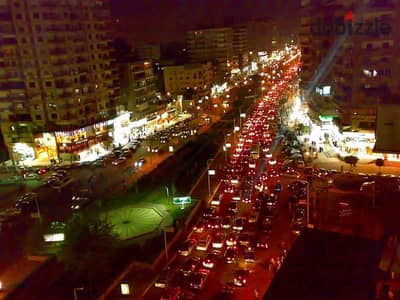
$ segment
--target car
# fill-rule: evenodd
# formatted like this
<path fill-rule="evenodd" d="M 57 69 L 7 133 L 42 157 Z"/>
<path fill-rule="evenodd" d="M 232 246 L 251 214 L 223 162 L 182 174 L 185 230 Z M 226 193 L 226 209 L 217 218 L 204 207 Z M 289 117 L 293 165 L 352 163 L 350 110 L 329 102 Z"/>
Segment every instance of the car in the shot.
<path fill-rule="evenodd" d="M 204 259 L 202 263 L 203 267 L 210 269 L 214 268 L 216 264 L 217 258 L 217 254 L 213 253 L 209 253 Z"/>
<path fill-rule="evenodd" d="M 257 223 L 259 217 L 259 213 L 255 212 L 254 212 L 250 214 L 248 221 L 248 223 Z"/>
<path fill-rule="evenodd" d="M 191 288 L 198 290 L 202 290 L 208 277 L 206 274 L 197 272 L 199 273 L 193 273 L 190 277 L 189 284 Z"/>
<path fill-rule="evenodd" d="M 83 200 L 87 198 L 90 198 L 91 193 L 90 192 L 88 189 L 81 189 L 78 193 L 73 196 L 72 197 L 72 201 L 76 201 Z"/>
<path fill-rule="evenodd" d="M 161 150 L 160 149 L 159 147 L 155 147 L 151 149 L 151 152 L 153 153 L 157 153 Z"/>
<path fill-rule="evenodd" d="M 239 234 L 231 232 L 233 233 L 229 233 L 226 240 L 226 244 L 228 247 L 232 247 L 236 245 L 237 243 L 238 235 Z"/>
<path fill-rule="evenodd" d="M 27 193 L 20 197 L 19 197 L 15 204 L 15 208 L 19 210 L 20 210 L 21 213 L 26 214 L 24 213 L 29 214 L 34 213 L 38 211 L 37 203 L 38 199 L 38 195 L 35 193 Z"/>
<path fill-rule="evenodd" d="M 237 213 L 238 211 L 238 205 L 236 201 L 233 201 L 229 204 L 228 209 L 231 213 Z"/>
<path fill-rule="evenodd" d="M 301 188 L 305 188 L 307 185 L 308 184 L 304 181 L 293 181 L 292 183 L 288 184 L 288 189 L 292 191 L 293 191 L 297 190 Z"/>
<path fill-rule="evenodd" d="M 145 158 L 141 158 L 139 159 L 134 163 L 134 167 L 136 168 L 140 168 L 142 166 L 147 162 Z"/>
<path fill-rule="evenodd" d="M 180 270 L 184 276 L 188 276 L 192 273 L 199 269 L 201 266 L 200 260 L 197 258 L 190 258 L 190 259 L 186 261 Z"/>
<path fill-rule="evenodd" d="M 163 292 L 160 299 L 163 300 L 176 300 L 180 299 L 182 292 L 180 287 L 166 287 Z"/>
<path fill-rule="evenodd" d="M 238 217 L 240 218 L 235 219 L 234 223 L 232 227 L 232 229 L 238 231 L 242 231 L 247 223 L 247 219 L 243 217 Z"/>
<path fill-rule="evenodd" d="M 248 277 L 249 275 L 249 271 L 244 269 L 240 269 L 235 272 L 235 273 L 233 282 L 235 286 L 243 287 L 244 286 L 247 284 Z"/>
<path fill-rule="evenodd" d="M 230 247 L 226 249 L 224 256 L 227 263 L 232 263 L 236 262 L 237 256 L 237 252 L 236 248 L 232 247 Z"/>
<path fill-rule="evenodd" d="M 72 201 L 71 209 L 75 210 L 79 210 L 82 209 L 87 206 L 92 202 L 92 199 L 88 198 L 79 198 L 79 197 Z"/>
<path fill-rule="evenodd" d="M 121 156 L 119 157 L 123 158 L 127 158 L 126 159 L 132 158 L 132 153 L 128 150 L 124 150 Z"/>
<path fill-rule="evenodd" d="M 247 247 L 250 243 L 251 237 L 249 232 L 244 232 L 240 233 L 240 234 L 238 238 L 239 245 Z"/>
<path fill-rule="evenodd" d="M 203 217 L 210 218 L 214 216 L 215 216 L 216 212 L 216 208 L 214 207 L 207 207 L 203 214 Z"/>
<path fill-rule="evenodd" d="M 161 272 L 154 283 L 154 286 L 158 288 L 166 288 L 168 285 L 168 280 L 170 276 L 171 270 L 168 268 L 162 271 Z"/>
<path fill-rule="evenodd" d="M 271 230 L 273 222 L 273 219 L 269 217 L 265 217 L 263 220 L 263 229 L 269 231 L 267 230 Z"/>
<path fill-rule="evenodd" d="M 268 242 L 269 236 L 264 234 L 262 234 L 257 236 L 257 240 L 256 247 L 258 248 L 262 248 L 267 249 L 268 247 Z"/>
<path fill-rule="evenodd" d="M 58 184 L 60 180 L 56 177 L 48 177 L 45 182 L 46 185 L 53 186 Z"/>
<path fill-rule="evenodd" d="M 375 187 L 375 181 L 366 181 L 368 182 L 363 182 L 360 187 L 359 190 L 362 191 L 373 191 L 373 190 Z"/>
<path fill-rule="evenodd" d="M 207 226 L 207 221 L 202 218 L 200 218 L 194 226 L 193 229 L 194 232 L 201 233 L 205 230 Z"/>
<path fill-rule="evenodd" d="M 211 230 L 220 229 L 221 227 L 221 217 L 219 216 L 214 216 L 210 218 L 207 225 L 207 228 Z"/>
<path fill-rule="evenodd" d="M 255 247 L 250 246 L 246 248 L 245 247 L 244 254 L 244 260 L 247 262 L 255 262 L 256 260 Z"/>
<path fill-rule="evenodd" d="M 40 178 L 40 176 L 38 174 L 34 173 L 29 173 L 25 175 L 24 174 L 24 178 L 27 180 L 39 180 Z"/>
<path fill-rule="evenodd" d="M 62 173 L 60 173 L 54 172 L 56 173 L 52 173 L 50 177 L 54 177 L 59 179 L 62 180 L 66 175 Z"/>
<path fill-rule="evenodd" d="M 196 243 L 195 240 L 191 239 L 188 239 L 181 244 L 178 249 L 178 254 L 182 256 L 189 256 L 193 250 L 195 246 Z"/>
<path fill-rule="evenodd" d="M 41 169 L 37 170 L 37 174 L 39 175 L 43 175 L 47 173 L 49 170 L 49 168 L 39 168 Z"/>
<path fill-rule="evenodd" d="M 201 251 L 207 251 L 208 248 L 211 243 L 212 239 L 211 235 L 207 234 L 203 236 L 199 239 L 199 240 L 196 246 L 196 250 Z"/>
<path fill-rule="evenodd" d="M 214 238 L 212 243 L 212 247 L 216 249 L 220 249 L 224 247 L 226 239 L 226 234 L 222 233 L 217 233 Z"/>
<path fill-rule="evenodd" d="M 63 169 L 58 169 L 58 171 L 57 169 L 55 173 L 60 174 L 64 176 L 68 175 L 67 174 L 67 171 Z"/>
<path fill-rule="evenodd" d="M 112 165 L 116 166 L 120 165 L 124 163 L 126 163 L 127 159 L 126 158 L 121 156 L 122 157 L 120 157 L 112 162 Z"/>
<path fill-rule="evenodd" d="M 219 206 L 221 202 L 222 195 L 216 195 L 211 201 L 211 205 L 214 206 Z"/>
<path fill-rule="evenodd" d="M 225 216 L 224 218 L 223 216 L 221 227 L 225 229 L 229 229 L 231 227 L 232 223 L 232 217 L 230 216 Z"/>

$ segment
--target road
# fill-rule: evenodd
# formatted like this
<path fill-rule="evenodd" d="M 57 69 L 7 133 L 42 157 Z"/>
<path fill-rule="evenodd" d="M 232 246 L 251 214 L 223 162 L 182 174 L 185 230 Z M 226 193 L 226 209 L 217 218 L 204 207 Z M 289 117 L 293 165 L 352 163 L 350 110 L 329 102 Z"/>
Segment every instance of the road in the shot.
<path fill-rule="evenodd" d="M 204 288 L 193 294 L 189 285 L 189 280 L 179 270 L 192 258 L 196 258 L 201 261 L 213 250 L 202 251 L 194 250 L 188 258 L 177 254 L 169 265 L 172 275 L 169 280 L 169 286 L 178 286 L 194 299 L 218 299 L 219 293 L 224 285 L 232 285 L 234 275 L 238 268 L 243 268 L 250 271 L 248 282 L 245 287 L 235 288 L 234 299 L 252 299 L 256 289 L 261 295 L 265 292 L 274 274 L 267 269 L 267 262 L 270 257 L 278 257 L 281 253 L 280 247 L 283 243 L 290 246 L 294 238 L 290 227 L 291 219 L 288 202 L 289 192 L 284 188 L 278 196 L 278 204 L 275 210 L 275 215 L 270 236 L 268 249 L 257 249 L 255 253 L 256 261 L 249 262 L 244 259 L 245 248 L 240 248 L 237 259 L 233 264 L 225 263 L 224 250 L 219 254 L 214 267 L 210 271 Z M 217 208 L 217 215 L 223 218 L 233 213 L 228 210 L 235 198 L 229 193 L 230 186 L 223 177 L 219 176 L 215 179 L 224 181 L 219 187 L 215 194 L 220 197 L 221 201 Z M 266 113 L 272 107 L 260 108 L 251 115 L 250 133 L 241 132 L 244 140 L 237 138 L 250 148 L 254 140 L 251 136 L 257 129 L 262 129 L 266 118 Z M 238 211 L 232 215 L 234 220 L 243 217 L 248 219 L 249 215 L 254 213 L 253 205 L 257 200 L 256 192 L 251 192 L 251 203 L 245 203 L 241 192 L 242 201 L 238 200 Z M 143 299 L 159 299 L 164 290 L 150 285 Z M 256 171 L 252 181 L 257 183 L 259 175 L 265 173 L 266 162 L 263 158 L 256 163 Z M 231 227 L 227 229 L 205 229 L 207 234 L 215 238 L 217 234 L 228 234 L 238 232 Z M 252 232 L 257 236 L 263 235 L 263 227 L 258 224 L 246 225 L 244 231 Z M 272 157 L 276 157 L 281 145 L 282 140 L 279 136 L 276 141 L 270 144 Z M 239 172 L 239 180 L 243 183 L 247 173 L 251 174 L 251 165 L 245 162 L 243 170 L 234 172 Z M 274 188 L 277 178 L 270 177 L 266 182 L 270 190 Z M 280 178 L 283 187 L 294 179 Z M 232 162 L 226 167 L 229 174 L 231 168 L 237 164 Z M 273 171 L 272 164 L 268 164 L 268 173 Z M 240 147 L 233 140 L 233 148 Z M 263 219 L 263 207 L 259 217 Z M 190 237 L 195 237 L 196 233 L 191 232 Z M 235 178 L 235 174 L 228 178 Z M 243 156 L 239 156 L 240 161 Z"/>

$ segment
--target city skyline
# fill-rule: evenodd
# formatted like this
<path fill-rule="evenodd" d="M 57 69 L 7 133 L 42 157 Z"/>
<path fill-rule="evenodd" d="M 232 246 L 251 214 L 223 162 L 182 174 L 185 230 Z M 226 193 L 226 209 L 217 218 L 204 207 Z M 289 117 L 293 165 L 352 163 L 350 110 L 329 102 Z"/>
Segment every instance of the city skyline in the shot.
<path fill-rule="evenodd" d="M 134 1 L 127 4 L 126 1 L 118 0 L 112 0 L 112 12 L 117 21 L 117 26 L 119 34 L 131 43 L 150 42 L 158 42 L 183 41 L 185 37 L 185 31 L 206 26 L 223 26 L 225 22 L 256 19 L 271 19 L 277 22 L 278 26 L 282 28 L 285 33 L 296 31 L 296 27 L 298 15 L 299 1 L 287 1 L 283 2 L 275 0 L 254 0 L 244 1 L 240 0 L 224 1 L 219 0 L 215 1 L 208 0 L 200 1 L 193 0 L 183 1 L 177 0 L 163 1 L 159 0 L 145 1 Z"/>

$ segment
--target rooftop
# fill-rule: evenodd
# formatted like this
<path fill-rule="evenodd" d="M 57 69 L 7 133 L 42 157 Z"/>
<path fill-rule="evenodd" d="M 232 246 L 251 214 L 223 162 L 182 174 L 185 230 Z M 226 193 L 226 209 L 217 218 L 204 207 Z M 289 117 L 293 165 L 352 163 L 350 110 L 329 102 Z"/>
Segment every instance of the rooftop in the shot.
<path fill-rule="evenodd" d="M 375 299 L 375 293 L 378 276 L 378 266 L 383 249 L 382 242 L 331 232 L 322 231 L 314 229 L 305 229 L 295 242 L 281 268 L 277 273 L 263 299 L 268 300 L 282 299 L 289 300 L 368 300 Z"/>

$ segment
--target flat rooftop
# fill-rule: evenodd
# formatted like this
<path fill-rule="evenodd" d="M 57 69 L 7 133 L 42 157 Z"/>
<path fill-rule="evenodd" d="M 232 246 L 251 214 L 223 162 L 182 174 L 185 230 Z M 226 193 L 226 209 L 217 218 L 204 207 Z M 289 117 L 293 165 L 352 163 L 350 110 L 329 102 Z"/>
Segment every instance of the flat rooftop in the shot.
<path fill-rule="evenodd" d="M 263 299 L 268 300 L 364 300 L 375 300 L 375 293 L 378 276 L 378 268 L 383 249 L 383 243 L 376 241 L 353 236 L 307 228 L 303 230 L 301 234 L 295 242 L 281 268 L 277 273 L 270 285 Z"/>

